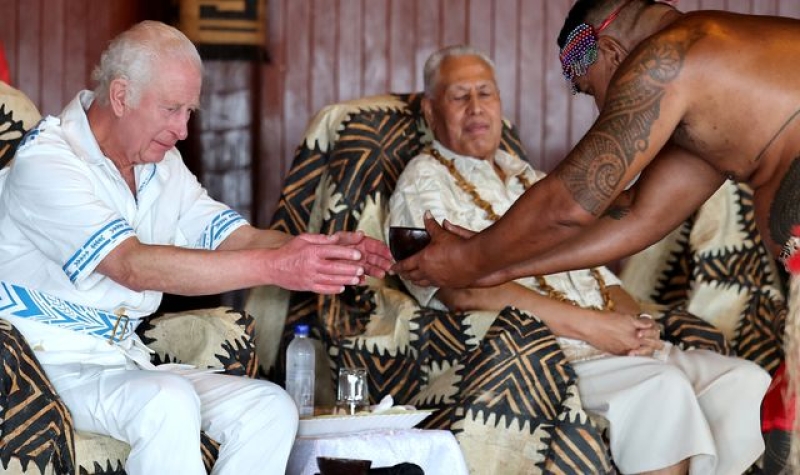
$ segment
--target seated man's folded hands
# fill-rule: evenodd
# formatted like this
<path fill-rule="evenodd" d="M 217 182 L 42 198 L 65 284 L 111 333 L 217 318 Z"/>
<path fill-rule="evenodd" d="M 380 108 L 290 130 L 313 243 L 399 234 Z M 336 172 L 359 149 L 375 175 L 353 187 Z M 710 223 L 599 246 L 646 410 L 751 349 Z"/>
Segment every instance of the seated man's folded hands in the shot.
<path fill-rule="evenodd" d="M 545 295 L 516 281 L 489 288 L 451 289 L 441 288 L 434 296 L 450 310 L 464 311 L 477 310 L 500 310 L 510 305 L 535 315 L 545 322 L 554 334 L 562 337 L 562 344 L 572 339 L 571 348 L 577 346 L 595 355 L 605 354 L 650 356 L 656 351 L 664 348 L 664 343 L 660 339 L 660 329 L 654 320 L 640 317 L 640 310 L 633 298 L 618 285 L 608 286 L 609 302 L 614 302 L 613 309 L 580 306 L 566 300 L 560 295 Z M 630 305 L 619 305 L 624 301 Z"/>

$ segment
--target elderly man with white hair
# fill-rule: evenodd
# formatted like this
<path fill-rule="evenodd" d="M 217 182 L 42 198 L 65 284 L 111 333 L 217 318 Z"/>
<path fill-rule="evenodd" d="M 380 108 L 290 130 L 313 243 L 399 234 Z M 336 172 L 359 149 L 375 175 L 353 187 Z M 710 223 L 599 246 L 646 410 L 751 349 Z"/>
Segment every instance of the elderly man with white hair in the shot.
<path fill-rule="evenodd" d="M 163 292 L 185 295 L 204 295 L 263 285 L 334 294 L 372 274 L 382 278 L 392 259 L 385 244 L 357 233 L 290 236 L 276 231 L 256 229 L 226 205 L 211 199 L 182 161 L 175 143 L 187 137 L 187 121 L 199 105 L 203 65 L 194 45 L 177 29 L 151 20 L 136 25 L 116 38 L 104 53 L 94 74 L 96 90 L 80 92 L 58 117 L 47 117 L 28 133 L 18 149 L 13 165 L 0 173 L 0 316 L 18 328 L 34 349 L 41 364 L 74 419 L 75 428 L 111 436 L 132 446 L 125 468 L 129 475 L 176 474 L 201 475 L 206 473 L 201 457 L 200 430 L 222 443 L 213 474 L 283 473 L 297 431 L 298 415 L 294 403 L 281 387 L 266 381 L 199 371 L 158 370 L 149 363 L 149 352 L 134 331 L 140 319 L 157 311 Z"/>

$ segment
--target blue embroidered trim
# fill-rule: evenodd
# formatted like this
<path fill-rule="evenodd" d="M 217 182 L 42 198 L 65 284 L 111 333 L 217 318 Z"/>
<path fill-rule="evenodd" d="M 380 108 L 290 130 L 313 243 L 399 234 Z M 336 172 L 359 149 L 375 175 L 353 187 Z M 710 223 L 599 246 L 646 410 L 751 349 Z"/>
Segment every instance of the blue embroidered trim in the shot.
<path fill-rule="evenodd" d="M 63 328 L 117 342 L 127 338 L 134 332 L 139 320 L 130 320 L 125 316 L 120 316 L 101 310 L 69 302 L 44 293 L 27 289 L 23 287 L 0 281 L 0 314 L 29 319 L 39 322 L 58 326 Z"/>
<path fill-rule="evenodd" d="M 245 220 L 240 214 L 232 210 L 227 210 L 218 214 L 205 229 L 196 246 L 203 249 L 213 250 L 229 235 L 231 227 Z"/>
<path fill-rule="evenodd" d="M 24 135 L 17 149 L 18 151 L 27 146 L 35 140 L 45 129 L 46 118 L 41 118 L 39 122 L 26 133 Z"/>
<path fill-rule="evenodd" d="M 157 168 L 155 164 L 150 164 L 149 168 L 150 174 L 144 179 L 142 181 L 140 185 L 137 190 L 137 195 L 140 195 L 145 188 L 150 182 L 156 174 L 156 170 Z"/>
<path fill-rule="evenodd" d="M 116 242 L 122 237 L 126 237 L 134 234 L 133 230 L 127 222 L 120 218 L 109 223 L 92 236 L 82 247 L 78 249 L 62 268 L 65 273 L 69 277 L 70 281 L 74 283 L 85 268 L 96 260 L 98 255 L 109 246 Z"/>

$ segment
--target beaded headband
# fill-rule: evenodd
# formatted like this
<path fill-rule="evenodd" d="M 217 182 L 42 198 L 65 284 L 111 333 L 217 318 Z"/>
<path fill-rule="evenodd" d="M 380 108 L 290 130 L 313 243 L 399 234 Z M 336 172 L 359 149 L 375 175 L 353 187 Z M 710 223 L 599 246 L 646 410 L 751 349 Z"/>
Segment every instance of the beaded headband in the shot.
<path fill-rule="evenodd" d="M 577 88 L 575 84 L 575 78 L 585 75 L 589 68 L 597 59 L 597 41 L 600 33 L 612 23 L 626 6 L 634 0 L 628 0 L 615 9 L 596 29 L 591 25 L 585 22 L 578 25 L 568 36 L 559 56 L 562 64 L 563 75 L 569 84 L 573 94 L 577 93 Z"/>

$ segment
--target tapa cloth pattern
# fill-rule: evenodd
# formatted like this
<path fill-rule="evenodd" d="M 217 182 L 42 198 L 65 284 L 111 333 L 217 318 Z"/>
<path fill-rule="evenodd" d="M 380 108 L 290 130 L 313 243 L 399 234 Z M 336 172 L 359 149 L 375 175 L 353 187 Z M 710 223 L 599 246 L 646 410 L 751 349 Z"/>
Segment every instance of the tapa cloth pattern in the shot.
<path fill-rule="evenodd" d="M 308 323 L 327 351 L 331 382 L 339 365 L 357 365 L 367 368 L 373 402 L 391 393 L 397 403 L 437 409 L 423 424 L 427 427 L 454 431 L 472 473 L 611 473 L 615 471 L 600 429 L 582 408 L 574 373 L 552 333 L 541 321 L 509 306 L 500 312 L 446 312 L 420 307 L 395 276 L 380 280 L 368 278 L 365 285 L 348 287 L 341 295 L 325 296 L 301 292 L 290 292 L 287 303 L 276 303 L 269 287 L 253 291 L 246 307 L 260 322 L 275 318 L 274 311 L 287 311 L 282 344 L 270 370 L 274 380 L 282 379 L 283 355 L 296 323 Z M 420 113 L 420 94 L 373 96 L 326 107 L 313 119 L 296 154 L 271 226 L 287 233 L 353 231 L 358 230 L 382 240 L 387 201 L 405 164 L 433 139 Z M 724 352 L 726 343 L 717 330 L 696 318 L 678 311 L 666 325 Z M 501 149 L 525 158 L 518 136 L 511 123 L 504 122 Z M 486 440 L 492 440 L 491 450 L 487 450 Z"/>

